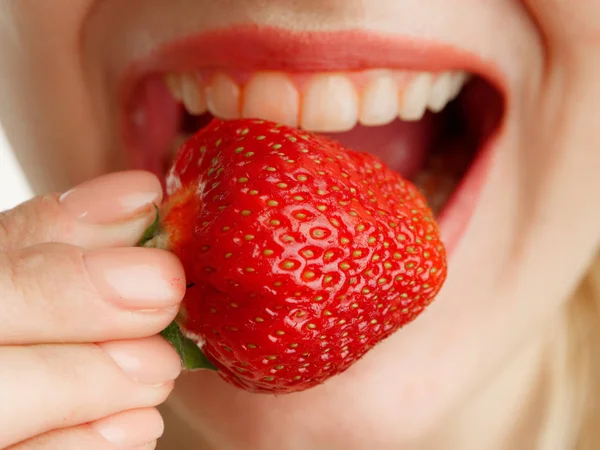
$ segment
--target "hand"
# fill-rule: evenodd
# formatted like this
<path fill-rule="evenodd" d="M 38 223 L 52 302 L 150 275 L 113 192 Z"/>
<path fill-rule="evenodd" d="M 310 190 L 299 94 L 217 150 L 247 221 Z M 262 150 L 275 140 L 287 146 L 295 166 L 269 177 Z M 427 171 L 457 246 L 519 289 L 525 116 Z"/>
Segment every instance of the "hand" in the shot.
<path fill-rule="evenodd" d="M 161 186 L 156 178 L 144 171 L 106 175 L 87 183 L 61 196 L 54 194 L 41 196 L 0 215 L 0 449 L 106 450 L 121 448 L 151 449 L 162 432 L 162 419 L 154 407 L 166 399 L 180 370 L 180 360 L 170 345 L 157 334 L 173 320 L 185 291 L 185 278 L 182 266 L 174 256 L 164 251 L 133 247 L 154 218 L 153 204 L 161 201 Z"/>

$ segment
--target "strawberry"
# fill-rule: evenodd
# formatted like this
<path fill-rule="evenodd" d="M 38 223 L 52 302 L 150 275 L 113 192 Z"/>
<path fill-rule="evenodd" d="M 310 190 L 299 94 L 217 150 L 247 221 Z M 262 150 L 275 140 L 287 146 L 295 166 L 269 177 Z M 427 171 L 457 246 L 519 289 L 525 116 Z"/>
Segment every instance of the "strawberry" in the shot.
<path fill-rule="evenodd" d="M 417 317 L 438 293 L 446 277 L 445 251 L 431 212 L 418 190 L 371 155 L 354 152 L 329 139 L 262 120 L 213 121 L 180 148 L 167 179 L 168 196 L 161 214 L 160 229 L 147 244 L 168 249 L 182 259 L 189 285 L 177 322 L 185 338 L 177 337 L 177 329 L 168 329 L 165 334 L 180 344 L 188 338 L 200 345 L 205 356 L 204 366 L 213 365 L 226 381 L 251 392 L 286 393 L 308 389 L 347 369 L 372 347 Z"/>

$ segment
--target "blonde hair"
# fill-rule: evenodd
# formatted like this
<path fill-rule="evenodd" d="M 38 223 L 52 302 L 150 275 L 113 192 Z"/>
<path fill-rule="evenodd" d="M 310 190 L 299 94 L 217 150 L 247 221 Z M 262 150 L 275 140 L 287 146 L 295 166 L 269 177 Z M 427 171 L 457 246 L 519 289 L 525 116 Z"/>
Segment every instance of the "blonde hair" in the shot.
<path fill-rule="evenodd" d="M 556 345 L 552 346 L 553 353 L 549 357 L 550 365 L 549 369 L 550 379 L 549 387 L 550 397 L 548 401 L 544 429 L 537 449 L 542 450 L 600 450 L 600 255 L 598 255 L 588 274 L 578 288 L 572 299 L 566 306 L 555 337 Z"/>

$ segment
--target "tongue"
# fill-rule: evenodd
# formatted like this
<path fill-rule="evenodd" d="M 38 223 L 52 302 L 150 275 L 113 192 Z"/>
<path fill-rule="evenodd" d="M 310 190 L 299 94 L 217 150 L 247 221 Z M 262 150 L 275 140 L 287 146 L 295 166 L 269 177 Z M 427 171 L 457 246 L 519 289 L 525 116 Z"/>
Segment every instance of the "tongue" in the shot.
<path fill-rule="evenodd" d="M 346 147 L 362 152 L 368 152 L 378 157 L 388 166 L 396 171 L 405 178 L 412 179 L 422 169 L 435 135 L 433 116 L 428 114 L 418 122 L 404 122 L 397 120 L 385 126 L 371 127 L 357 126 L 350 131 L 342 133 L 326 133 L 327 136 L 339 142 Z"/>

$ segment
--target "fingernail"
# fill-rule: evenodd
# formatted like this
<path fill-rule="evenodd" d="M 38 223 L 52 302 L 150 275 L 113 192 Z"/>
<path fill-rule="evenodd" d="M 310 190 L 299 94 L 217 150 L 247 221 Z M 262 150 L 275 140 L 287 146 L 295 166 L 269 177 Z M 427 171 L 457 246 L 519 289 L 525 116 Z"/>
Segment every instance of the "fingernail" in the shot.
<path fill-rule="evenodd" d="M 128 341 L 115 341 L 98 344 L 134 382 L 146 385 L 160 385 L 174 380 L 181 374 L 181 359 L 170 344 L 160 336 Z"/>
<path fill-rule="evenodd" d="M 84 183 L 65 193 L 60 197 L 59 201 L 68 212 L 83 222 L 94 224 L 106 224 L 130 218 L 141 212 L 153 204 L 158 204 L 162 199 L 162 190 L 159 180 L 152 174 L 141 171 L 132 171 L 107 174 Z"/>
<path fill-rule="evenodd" d="M 156 440 L 161 437 L 164 431 L 164 425 L 163 420 L 158 412 L 152 409 L 143 409 L 145 410 L 130 411 L 118 414 L 92 423 L 91 426 L 107 441 L 116 447 L 121 448 L 134 448 L 142 446 Z"/>
<path fill-rule="evenodd" d="M 159 309 L 175 305 L 181 301 L 185 293 L 185 273 L 180 261 L 172 254 L 164 250 L 141 248 L 112 248 L 92 251 L 84 255 L 84 261 L 90 277 L 102 297 L 120 307 L 131 309 Z"/>

